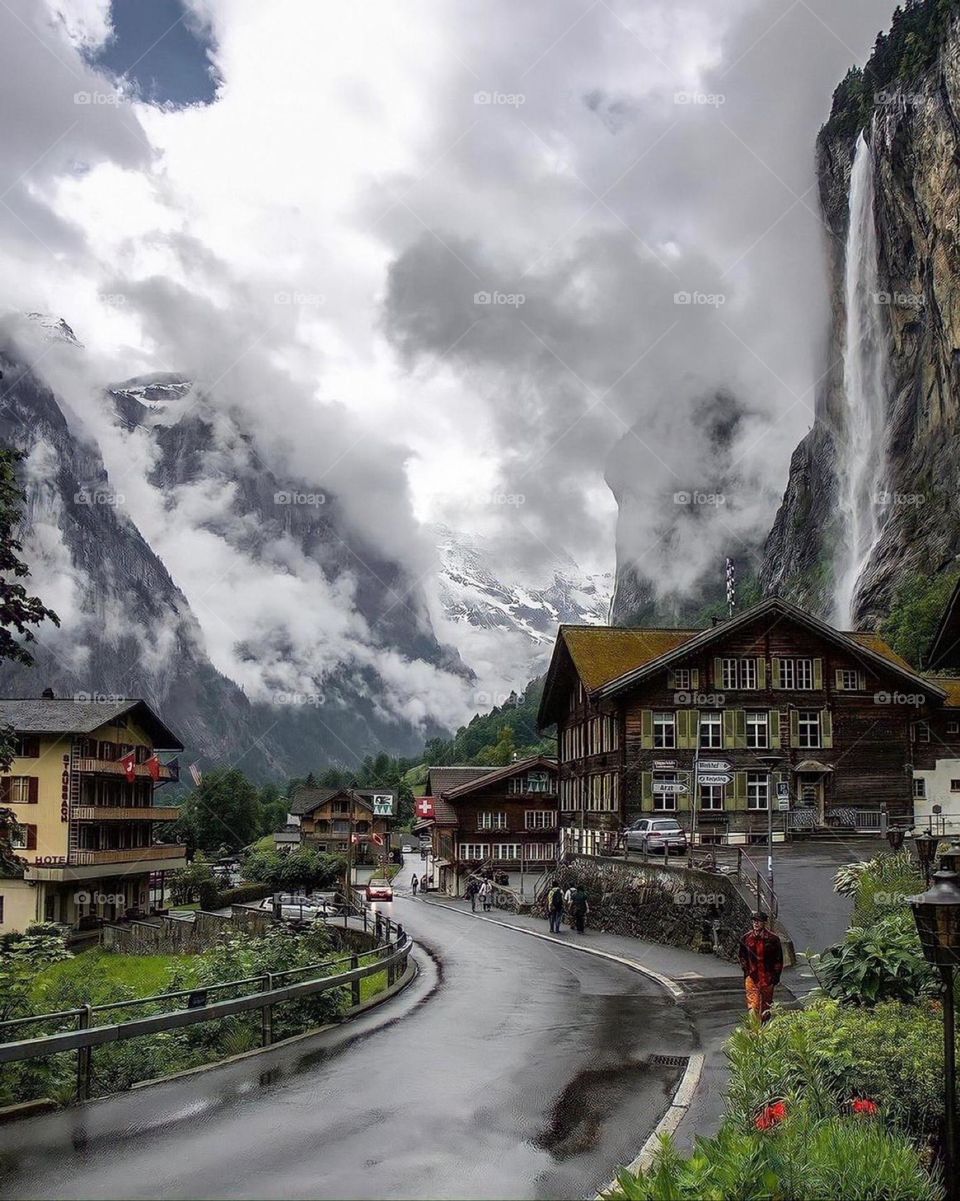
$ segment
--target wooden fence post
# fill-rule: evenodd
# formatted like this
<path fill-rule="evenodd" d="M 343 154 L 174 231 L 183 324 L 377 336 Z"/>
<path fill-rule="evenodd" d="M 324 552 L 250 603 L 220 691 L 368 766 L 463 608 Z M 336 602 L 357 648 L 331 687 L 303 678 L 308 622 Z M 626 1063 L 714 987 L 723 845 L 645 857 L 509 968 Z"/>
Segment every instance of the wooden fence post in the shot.
<path fill-rule="evenodd" d="M 92 1063 L 92 1047 L 88 1046 L 78 1048 L 77 1057 L 77 1068 L 76 1099 L 78 1103 L 88 1100 L 90 1095 L 90 1083 Z M 78 1016 L 78 1030 L 84 1030 L 90 1028 L 92 1021 L 92 1007 L 88 1002 L 82 1008 Z"/>
<path fill-rule="evenodd" d="M 361 1001 L 361 981 L 357 979 L 351 982 L 352 1005 L 359 1005 Z M 359 968 L 359 958 L 357 954 L 352 954 L 350 958 L 350 969 L 355 970 Z"/>
<path fill-rule="evenodd" d="M 262 1032 L 261 1045 L 265 1047 L 272 1045 L 273 1029 L 273 1008 L 272 1004 L 265 1004 L 262 1009 Z M 264 978 L 265 983 L 264 992 L 272 991 L 273 987 L 273 973 L 267 972 Z"/>

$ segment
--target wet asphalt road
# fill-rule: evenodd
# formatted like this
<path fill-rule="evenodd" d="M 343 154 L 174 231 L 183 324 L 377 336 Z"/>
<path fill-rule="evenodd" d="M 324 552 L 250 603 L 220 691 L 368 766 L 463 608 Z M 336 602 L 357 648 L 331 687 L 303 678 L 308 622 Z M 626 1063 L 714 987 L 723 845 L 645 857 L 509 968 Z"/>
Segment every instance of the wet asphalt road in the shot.
<path fill-rule="evenodd" d="M 668 1103 L 682 1068 L 649 1064 L 651 1054 L 686 1055 L 695 1043 L 689 1020 L 657 986 L 627 968 L 401 896 L 388 909 L 421 945 L 419 980 L 383 1007 L 325 1035 L 221 1069 L 120 1096 L 86 1107 L 0 1128 L 0 1193 L 3 1197 L 190 1198 L 577 1198 L 591 1195 L 635 1155 Z"/>

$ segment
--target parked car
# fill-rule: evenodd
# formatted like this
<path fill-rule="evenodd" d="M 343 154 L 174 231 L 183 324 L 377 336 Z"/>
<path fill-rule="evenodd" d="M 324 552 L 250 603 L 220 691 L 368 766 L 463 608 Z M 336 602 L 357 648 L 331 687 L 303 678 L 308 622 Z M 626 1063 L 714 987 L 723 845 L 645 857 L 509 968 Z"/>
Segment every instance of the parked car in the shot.
<path fill-rule="evenodd" d="M 417 848 L 415 848 L 413 844 L 408 842 L 404 842 L 401 847 L 402 854 L 413 854 Z"/>
<path fill-rule="evenodd" d="M 625 840 L 627 849 L 668 854 L 672 852 L 685 853 L 687 849 L 687 837 L 685 831 L 676 819 L 644 817 L 633 822 L 625 831 Z"/>
<path fill-rule="evenodd" d="M 388 901 L 393 901 L 393 891 L 390 881 L 380 878 L 368 880 L 366 886 L 365 895 L 367 901 L 381 900 Z"/>
<path fill-rule="evenodd" d="M 274 913 L 275 900 L 280 903 L 280 916 L 285 919 L 310 920 L 334 912 L 333 894 L 302 896 L 294 894 L 280 894 L 275 897 L 267 897 L 260 902 L 260 908 Z"/>

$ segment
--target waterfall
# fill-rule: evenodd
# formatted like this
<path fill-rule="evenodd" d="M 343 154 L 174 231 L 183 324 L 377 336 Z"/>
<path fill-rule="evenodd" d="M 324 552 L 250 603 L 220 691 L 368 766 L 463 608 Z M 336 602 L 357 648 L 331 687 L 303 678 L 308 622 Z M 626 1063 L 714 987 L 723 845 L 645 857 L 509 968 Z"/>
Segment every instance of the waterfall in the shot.
<path fill-rule="evenodd" d="M 853 628 L 853 611 L 859 583 L 881 534 L 885 511 L 883 494 L 887 467 L 887 415 L 889 383 L 887 335 L 879 281 L 878 244 L 874 206 L 873 155 L 862 131 L 857 143 L 851 176 L 845 270 L 846 325 L 843 358 L 843 422 L 838 444 L 839 511 L 841 520 L 841 540 L 838 548 L 835 603 L 837 624 L 844 629 Z"/>

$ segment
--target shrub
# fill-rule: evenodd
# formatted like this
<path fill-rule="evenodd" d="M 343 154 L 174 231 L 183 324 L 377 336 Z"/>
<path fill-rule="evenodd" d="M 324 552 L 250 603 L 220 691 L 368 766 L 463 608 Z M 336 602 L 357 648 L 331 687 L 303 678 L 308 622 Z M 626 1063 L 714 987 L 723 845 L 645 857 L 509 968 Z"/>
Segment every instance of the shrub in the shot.
<path fill-rule="evenodd" d="M 242 868 L 244 877 L 249 880 L 271 885 L 275 890 L 288 891 L 311 890 L 325 888 L 342 878 L 346 865 L 342 858 L 321 853 L 309 846 L 296 851 L 254 851 L 244 861 Z"/>
<path fill-rule="evenodd" d="M 274 889 L 269 885 L 263 884 L 247 884 L 227 889 L 217 894 L 215 908 L 223 908 L 233 904 L 240 904 L 262 899 L 270 895 Z"/>
<path fill-rule="evenodd" d="M 846 865 L 840 868 L 835 877 L 834 888 L 837 893 L 855 897 L 852 926 L 869 927 L 896 910 L 906 910 L 909 897 L 923 892 L 925 887 L 923 878 L 915 864 L 909 850 L 905 849 L 895 853 L 883 853 L 866 862 Z"/>
<path fill-rule="evenodd" d="M 940 1004 L 929 1001 L 915 1006 L 886 1001 L 871 1009 L 846 1007 L 833 1000 L 819 999 L 800 1011 L 779 1011 L 770 1023 L 738 1028 L 726 1045 L 732 1071 L 728 1088 L 728 1113 L 741 1129 L 748 1132 L 756 1114 L 773 1101 L 791 1095 L 802 1095 L 813 1114 L 825 1118 L 847 1111 L 855 1098 L 866 1098 L 875 1102 L 884 1121 L 917 1141 L 936 1139 L 942 1118 L 943 1058 Z"/>
<path fill-rule="evenodd" d="M 682 1158 L 668 1135 L 663 1139 L 649 1169 L 639 1175 L 621 1171 L 618 1186 L 606 1196 L 629 1201 L 700 1201 L 710 1198 L 744 1201 L 828 1201 L 934 1201 L 940 1192 L 921 1165 L 918 1154 L 904 1137 L 889 1133 L 875 1119 L 860 1117 L 816 1118 L 803 1104 L 788 1108 L 788 1117 L 767 1130 L 744 1132 L 730 1121 L 724 1122 L 715 1138 L 697 1138 L 692 1155 Z"/>
<path fill-rule="evenodd" d="M 872 1005 L 885 1000 L 913 1001 L 936 994 L 939 988 L 938 977 L 923 955 L 911 912 L 904 910 L 888 914 L 869 928 L 852 927 L 843 940 L 810 959 L 821 988 L 827 995 L 849 1004 Z"/>

